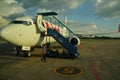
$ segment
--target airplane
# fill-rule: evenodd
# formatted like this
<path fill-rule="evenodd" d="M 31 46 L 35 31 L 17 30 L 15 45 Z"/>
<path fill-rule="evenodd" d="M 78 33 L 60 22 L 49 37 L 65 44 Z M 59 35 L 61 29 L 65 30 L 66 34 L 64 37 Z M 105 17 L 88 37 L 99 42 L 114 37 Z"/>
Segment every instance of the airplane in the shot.
<path fill-rule="evenodd" d="M 96 37 L 94 36 L 98 35 L 111 34 L 115 34 L 120 32 L 120 25 L 119 23 L 118 30 L 119 31 L 113 32 L 109 32 L 103 33 L 99 33 L 87 34 L 82 34 L 78 33 L 81 31 L 77 31 L 75 32 L 79 32 L 75 34 L 79 37 Z"/>
<path fill-rule="evenodd" d="M 57 41 L 51 36 L 46 35 L 48 34 L 48 30 L 55 30 L 53 31 L 54 33 L 53 36 L 57 38 L 55 39 L 60 38 L 55 36 L 57 34 L 58 37 L 58 33 L 65 37 L 66 38 L 68 38 L 68 42 L 70 43 L 65 42 L 64 39 L 64 38 L 59 39 L 58 41 L 62 43 L 64 47 L 64 45 L 68 49 L 71 50 L 70 52 L 71 52 L 73 51 L 71 49 L 73 48 L 74 48 L 75 47 L 75 50 L 76 50 L 76 45 L 77 47 L 80 43 L 80 40 L 67 26 L 54 16 L 55 15 L 59 15 L 55 12 L 46 12 L 42 13 L 37 13 L 37 17 L 34 19 L 30 17 L 26 16 L 16 18 L 16 19 L 4 27 L 0 30 L 0 36 L 6 41 L 13 44 L 16 48 L 17 54 L 18 55 L 22 52 L 27 56 L 31 56 L 31 53 L 34 47 L 38 46 L 42 46 L 42 45 L 47 43 L 49 40 L 49 42 L 53 42 Z M 58 26 L 60 25 L 56 25 L 52 23 L 51 22 L 51 17 L 55 19 L 54 20 L 53 22 L 54 22 L 59 24 L 63 26 L 63 27 Z M 70 45 L 71 46 L 71 44 L 75 46 L 69 49 L 68 45 L 65 45 L 66 43 L 68 44 L 71 43 Z M 44 17 L 49 17 L 49 19 L 47 20 L 44 19 Z M 75 51 L 76 55 L 75 53 L 75 56 L 78 56 L 78 53 Z M 56 30 L 57 33 L 55 33 Z M 62 39 L 63 41 L 61 41 Z M 56 19 L 56 22 L 55 21 Z"/>
<path fill-rule="evenodd" d="M 0 36 L 6 41 L 15 45 L 17 53 L 15 54 L 18 55 L 22 52 L 26 55 L 24 56 L 31 56 L 31 52 L 33 51 L 36 46 L 41 46 L 49 42 L 49 43 L 58 41 L 59 42 L 68 50 L 69 50 L 70 53 L 75 53 L 71 56 L 76 57 L 80 56 L 79 55 L 79 52 L 76 47 L 80 45 L 80 40 L 77 35 L 70 30 L 66 25 L 54 16 L 55 15 L 59 15 L 55 12 L 46 12 L 42 13 L 37 13 L 37 17 L 34 19 L 28 16 L 19 17 L 17 18 L 13 21 L 7 25 L 0 29 Z M 52 36 L 47 34 L 50 32 L 53 32 Z M 120 24 L 119 27 L 118 32 L 120 32 Z M 110 33 L 102 33 L 105 34 L 112 34 Z M 92 35 L 97 35 L 97 34 L 89 34 Z M 67 40 L 64 40 L 64 38 L 67 38 Z M 59 36 L 62 35 L 63 37 Z M 47 17 L 48 19 L 45 18 Z M 51 20 L 54 19 L 53 21 Z M 57 26 L 56 24 L 57 22 Z M 112 33 L 114 33 L 113 31 Z"/>

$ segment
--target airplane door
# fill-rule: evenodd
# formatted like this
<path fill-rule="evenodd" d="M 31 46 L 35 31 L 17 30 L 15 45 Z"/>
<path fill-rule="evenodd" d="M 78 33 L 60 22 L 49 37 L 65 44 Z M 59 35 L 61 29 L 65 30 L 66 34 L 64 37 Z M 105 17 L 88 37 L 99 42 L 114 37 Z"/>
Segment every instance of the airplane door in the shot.
<path fill-rule="evenodd" d="M 42 15 L 37 15 L 37 26 L 39 30 L 43 32 L 47 31 L 47 30 L 42 24 Z"/>

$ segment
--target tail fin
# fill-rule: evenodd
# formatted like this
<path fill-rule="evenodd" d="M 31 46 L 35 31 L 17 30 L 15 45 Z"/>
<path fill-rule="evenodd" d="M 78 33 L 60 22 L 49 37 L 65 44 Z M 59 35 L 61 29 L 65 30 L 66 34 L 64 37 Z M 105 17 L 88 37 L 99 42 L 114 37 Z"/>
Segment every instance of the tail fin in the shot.
<path fill-rule="evenodd" d="M 120 32 L 120 25 L 119 23 L 118 32 Z"/>
<path fill-rule="evenodd" d="M 67 15 L 65 18 L 65 24 L 66 26 L 68 21 L 67 20 Z"/>

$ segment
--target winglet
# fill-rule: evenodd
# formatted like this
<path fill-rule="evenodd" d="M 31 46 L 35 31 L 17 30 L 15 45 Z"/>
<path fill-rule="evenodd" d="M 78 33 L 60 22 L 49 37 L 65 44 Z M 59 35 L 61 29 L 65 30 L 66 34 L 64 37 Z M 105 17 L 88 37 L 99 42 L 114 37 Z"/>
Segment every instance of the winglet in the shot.
<path fill-rule="evenodd" d="M 119 23 L 118 32 L 120 32 L 120 25 Z"/>

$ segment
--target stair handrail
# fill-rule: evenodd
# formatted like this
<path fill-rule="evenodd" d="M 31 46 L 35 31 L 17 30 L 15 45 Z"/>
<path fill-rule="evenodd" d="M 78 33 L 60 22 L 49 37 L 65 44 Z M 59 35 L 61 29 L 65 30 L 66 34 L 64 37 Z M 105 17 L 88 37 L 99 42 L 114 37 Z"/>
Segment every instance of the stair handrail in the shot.
<path fill-rule="evenodd" d="M 77 35 L 64 24 L 64 23 L 54 16 L 51 16 L 55 19 L 65 27 L 71 32 L 69 33 L 71 33 L 76 36 Z"/>

